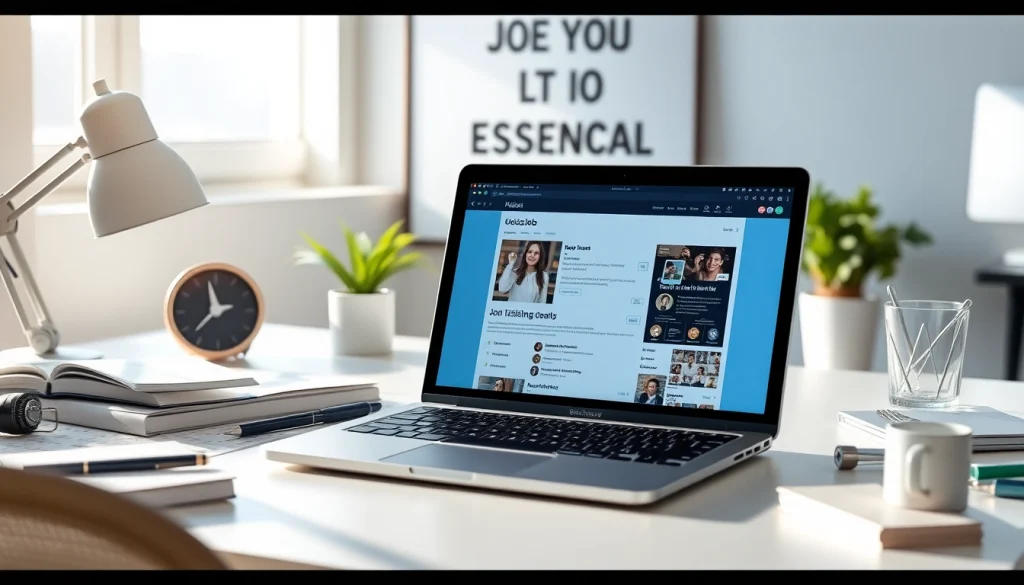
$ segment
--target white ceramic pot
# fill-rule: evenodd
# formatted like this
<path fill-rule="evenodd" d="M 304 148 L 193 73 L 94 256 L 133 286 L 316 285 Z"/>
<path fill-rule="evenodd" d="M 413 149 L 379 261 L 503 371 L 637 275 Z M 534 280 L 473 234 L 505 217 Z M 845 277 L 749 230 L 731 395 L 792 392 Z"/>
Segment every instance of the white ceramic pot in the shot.
<path fill-rule="evenodd" d="M 804 363 L 806 367 L 820 369 L 870 370 L 879 319 L 880 305 L 876 299 L 831 297 L 800 293 L 799 300 L 801 335 Z"/>
<path fill-rule="evenodd" d="M 395 292 L 389 289 L 381 289 L 378 293 L 368 294 L 354 294 L 340 290 L 328 290 L 328 308 L 333 354 L 338 355 L 378 355 L 390 353 L 395 332 Z"/>

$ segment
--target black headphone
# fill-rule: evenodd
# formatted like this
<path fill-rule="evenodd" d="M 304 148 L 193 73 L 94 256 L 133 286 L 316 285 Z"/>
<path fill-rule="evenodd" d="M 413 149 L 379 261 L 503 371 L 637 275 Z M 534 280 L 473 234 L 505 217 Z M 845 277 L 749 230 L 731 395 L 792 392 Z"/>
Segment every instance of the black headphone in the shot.
<path fill-rule="evenodd" d="M 24 435 L 36 431 L 43 418 L 43 412 L 56 409 L 44 409 L 38 395 L 29 393 L 9 393 L 0 395 L 0 433 L 15 435 Z"/>

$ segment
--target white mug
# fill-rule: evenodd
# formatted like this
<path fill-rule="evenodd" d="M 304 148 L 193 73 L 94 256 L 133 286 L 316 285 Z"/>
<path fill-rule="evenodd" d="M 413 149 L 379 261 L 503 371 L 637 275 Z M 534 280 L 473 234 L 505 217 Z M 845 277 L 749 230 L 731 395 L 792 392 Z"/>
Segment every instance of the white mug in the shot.
<path fill-rule="evenodd" d="M 960 512 L 966 509 L 972 449 L 972 429 L 964 425 L 930 422 L 902 422 L 887 425 L 883 470 L 883 495 L 886 502 L 892 505 L 913 509 L 935 511 Z"/>

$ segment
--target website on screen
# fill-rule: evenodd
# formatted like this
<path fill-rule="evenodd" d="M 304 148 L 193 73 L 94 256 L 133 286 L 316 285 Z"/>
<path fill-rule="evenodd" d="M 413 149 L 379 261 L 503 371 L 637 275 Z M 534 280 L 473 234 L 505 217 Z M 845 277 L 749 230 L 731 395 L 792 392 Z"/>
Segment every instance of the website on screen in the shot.
<path fill-rule="evenodd" d="M 437 384 L 493 392 L 507 392 L 685 408 L 763 412 L 785 252 L 791 192 L 696 188 L 473 185 L 464 223 Z"/>

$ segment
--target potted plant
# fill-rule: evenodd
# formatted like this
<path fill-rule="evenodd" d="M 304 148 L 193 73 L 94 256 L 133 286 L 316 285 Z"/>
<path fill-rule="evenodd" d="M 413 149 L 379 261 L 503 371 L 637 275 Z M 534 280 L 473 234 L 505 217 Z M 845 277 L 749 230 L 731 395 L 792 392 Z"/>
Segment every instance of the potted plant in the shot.
<path fill-rule="evenodd" d="M 801 267 L 813 282 L 813 292 L 800 294 L 799 304 L 804 362 L 806 366 L 825 369 L 870 369 L 879 318 L 879 304 L 876 298 L 865 295 L 865 282 L 873 274 L 880 280 L 894 277 L 901 254 L 901 247 L 904 243 L 916 246 L 931 244 L 932 237 L 912 222 L 904 226 L 890 224 L 883 227 L 878 224 L 881 209 L 872 200 L 874 191 L 868 186 L 861 186 L 852 198 L 842 198 L 817 183 L 811 194 L 808 207 L 804 247 Z"/>
<path fill-rule="evenodd" d="M 328 291 L 328 316 L 334 353 L 338 355 L 374 355 L 390 353 L 395 332 L 395 295 L 393 290 L 383 288 L 384 282 L 396 274 L 419 265 L 424 258 L 417 252 L 402 253 L 404 249 L 415 241 L 415 236 L 409 233 L 398 233 L 404 221 L 400 220 L 389 226 L 374 245 L 365 232 L 356 234 L 346 226 L 342 227 L 348 250 L 349 265 L 343 264 L 331 251 L 306 234 L 301 234 L 309 248 L 299 248 L 293 256 L 296 265 L 321 264 L 327 266 L 339 280 L 342 287 Z"/>

